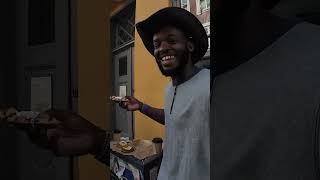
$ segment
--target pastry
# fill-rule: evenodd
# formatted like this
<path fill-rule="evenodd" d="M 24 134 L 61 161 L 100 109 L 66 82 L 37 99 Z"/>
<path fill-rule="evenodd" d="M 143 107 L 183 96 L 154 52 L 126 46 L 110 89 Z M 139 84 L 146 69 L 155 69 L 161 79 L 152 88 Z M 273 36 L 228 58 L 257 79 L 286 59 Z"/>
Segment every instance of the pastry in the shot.
<path fill-rule="evenodd" d="M 121 148 L 124 147 L 128 146 L 128 143 L 124 141 L 121 141 L 118 143 Z"/>
<path fill-rule="evenodd" d="M 128 101 L 128 99 L 124 97 L 116 96 L 112 96 L 111 95 L 110 100 L 117 102 L 123 102 Z"/>
<path fill-rule="evenodd" d="M 121 148 L 121 151 L 125 153 L 129 153 L 134 151 L 136 149 L 132 146 L 128 145 L 126 146 Z"/>

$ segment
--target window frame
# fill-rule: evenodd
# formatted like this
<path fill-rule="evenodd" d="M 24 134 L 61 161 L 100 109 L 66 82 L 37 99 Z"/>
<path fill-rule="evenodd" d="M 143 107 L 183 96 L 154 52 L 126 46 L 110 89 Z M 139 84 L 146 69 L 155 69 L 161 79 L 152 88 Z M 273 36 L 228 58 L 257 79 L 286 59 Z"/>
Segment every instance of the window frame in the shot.
<path fill-rule="evenodd" d="M 189 1 L 191 0 L 186 0 L 187 2 L 187 8 L 184 8 L 185 9 L 189 11 L 190 11 L 190 2 Z M 180 3 L 180 7 L 183 8 L 182 6 L 182 1 L 184 0 L 179 0 Z"/>
<path fill-rule="evenodd" d="M 204 0 L 206 5 L 206 8 L 205 9 L 201 9 L 201 4 L 200 0 L 196 0 L 196 14 L 199 15 L 203 14 L 205 12 L 210 10 L 210 5 L 208 8 L 207 3 L 209 1 L 210 3 L 210 0 L 205 0 Z"/>

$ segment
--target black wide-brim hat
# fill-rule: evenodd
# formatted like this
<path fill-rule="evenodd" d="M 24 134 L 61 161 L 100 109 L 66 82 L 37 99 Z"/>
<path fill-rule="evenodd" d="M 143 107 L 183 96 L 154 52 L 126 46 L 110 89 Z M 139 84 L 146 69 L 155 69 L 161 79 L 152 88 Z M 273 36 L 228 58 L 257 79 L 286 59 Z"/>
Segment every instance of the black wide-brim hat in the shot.
<path fill-rule="evenodd" d="M 195 45 L 195 49 L 192 56 L 193 58 L 193 63 L 195 63 L 201 59 L 205 54 L 208 48 L 208 38 L 205 30 L 202 24 L 198 19 L 198 18 L 188 11 L 182 8 L 176 7 L 168 7 L 160 10 L 156 12 L 146 19 L 136 24 L 136 29 L 142 40 L 147 50 L 154 56 L 153 35 L 158 32 L 162 28 L 169 25 L 175 27 L 184 32 L 187 37 L 190 38 Z"/>

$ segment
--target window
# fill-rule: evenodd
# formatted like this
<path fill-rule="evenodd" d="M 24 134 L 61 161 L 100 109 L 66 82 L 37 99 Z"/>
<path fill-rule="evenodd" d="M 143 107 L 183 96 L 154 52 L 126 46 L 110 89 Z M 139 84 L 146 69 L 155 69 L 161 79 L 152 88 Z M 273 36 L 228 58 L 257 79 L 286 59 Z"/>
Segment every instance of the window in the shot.
<path fill-rule="evenodd" d="M 204 11 L 210 8 L 210 0 L 200 0 L 200 5 L 202 10 Z"/>
<path fill-rule="evenodd" d="M 190 11 L 190 9 L 189 0 L 180 0 L 181 8 L 183 8 L 189 11 Z"/>
<path fill-rule="evenodd" d="M 119 58 L 119 76 L 123 76 L 127 75 L 127 56 L 126 56 Z"/>
<path fill-rule="evenodd" d="M 207 34 L 208 38 L 208 51 L 210 51 L 210 22 L 206 22 L 208 23 L 204 23 L 202 24 Z"/>
<path fill-rule="evenodd" d="M 51 43 L 55 41 L 55 1 L 53 0 L 49 0 L 45 1 L 41 0 L 29 0 L 28 9 L 28 44 L 31 46 L 39 45 L 42 44 Z"/>
<path fill-rule="evenodd" d="M 204 12 L 209 10 L 210 8 L 210 0 L 196 0 L 197 10 L 197 15 L 202 14 Z"/>
<path fill-rule="evenodd" d="M 111 37 L 112 49 L 115 50 L 124 46 L 134 41 L 135 23 L 135 3 L 130 4 L 126 7 L 118 14 L 111 19 Z"/>
<path fill-rule="evenodd" d="M 210 22 L 205 23 L 201 24 L 203 25 L 206 32 L 209 37 L 210 33 Z"/>

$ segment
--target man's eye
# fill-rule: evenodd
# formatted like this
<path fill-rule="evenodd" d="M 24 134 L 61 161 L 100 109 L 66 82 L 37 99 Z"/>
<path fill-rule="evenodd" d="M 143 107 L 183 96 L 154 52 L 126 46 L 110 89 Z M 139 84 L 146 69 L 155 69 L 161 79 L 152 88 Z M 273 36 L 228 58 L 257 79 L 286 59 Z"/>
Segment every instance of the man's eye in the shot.
<path fill-rule="evenodd" d="M 159 43 L 154 43 L 153 46 L 154 44 L 154 48 L 158 48 L 159 47 Z"/>
<path fill-rule="evenodd" d="M 171 44 L 175 44 L 177 42 L 173 39 L 168 39 L 168 43 Z"/>

